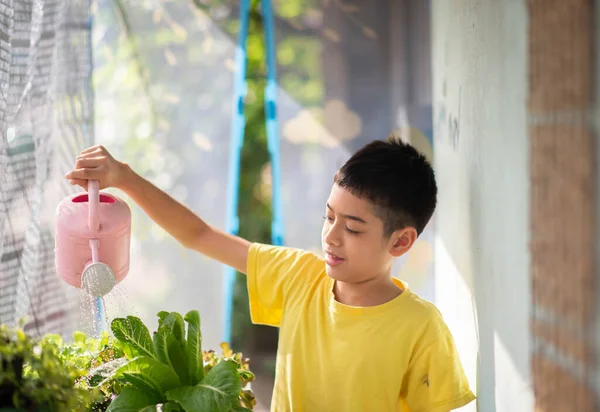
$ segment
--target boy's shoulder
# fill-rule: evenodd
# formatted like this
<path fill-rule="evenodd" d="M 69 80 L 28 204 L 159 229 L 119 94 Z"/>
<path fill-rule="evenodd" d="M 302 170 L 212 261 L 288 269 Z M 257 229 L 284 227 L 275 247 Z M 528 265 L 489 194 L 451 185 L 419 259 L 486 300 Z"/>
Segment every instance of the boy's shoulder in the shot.
<path fill-rule="evenodd" d="M 446 335 L 448 333 L 448 328 L 439 309 L 431 302 L 423 298 L 408 288 L 404 286 L 403 297 L 403 304 L 396 307 L 398 310 L 397 316 L 398 320 L 403 323 L 408 322 L 411 326 L 415 333 L 424 337 L 427 335 L 432 336 Z"/>
<path fill-rule="evenodd" d="M 320 274 L 325 272 L 325 261 L 314 252 L 292 247 L 274 245 L 259 243 L 253 243 L 250 247 L 248 257 L 248 272 L 251 276 L 256 273 L 277 275 L 280 279 L 285 279 L 290 280 L 297 277 L 300 273 L 306 279 L 310 277 L 318 278 Z"/>
<path fill-rule="evenodd" d="M 404 289 L 405 296 L 407 303 L 411 310 L 415 311 L 415 313 L 424 316 L 437 320 L 437 319 L 441 319 L 441 314 L 437 307 L 431 302 L 423 298 L 417 293 L 407 288 Z"/>
<path fill-rule="evenodd" d="M 318 264 L 324 264 L 324 259 L 314 251 L 297 248 L 296 247 L 282 246 L 256 242 L 251 244 L 249 251 L 249 256 L 252 257 L 260 256 L 267 260 L 272 260 L 290 264 L 295 263 L 302 262 Z"/>

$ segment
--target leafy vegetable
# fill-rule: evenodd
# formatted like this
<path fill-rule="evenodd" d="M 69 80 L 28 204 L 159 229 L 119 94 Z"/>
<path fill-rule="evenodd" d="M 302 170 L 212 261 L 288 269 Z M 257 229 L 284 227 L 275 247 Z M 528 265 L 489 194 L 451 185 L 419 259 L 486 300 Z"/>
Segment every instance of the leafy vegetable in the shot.
<path fill-rule="evenodd" d="M 135 353 L 139 356 L 147 356 L 154 357 L 151 338 L 147 328 L 139 318 L 133 316 L 129 316 L 126 318 L 118 318 L 112 321 L 111 328 L 116 339 L 118 339 L 122 344 L 126 345 Z"/>
<path fill-rule="evenodd" d="M 201 381 L 204 377 L 203 359 L 201 346 L 202 338 L 200 328 L 200 319 L 198 311 L 189 311 L 184 318 L 188 325 L 187 343 L 188 365 L 188 370 L 192 385 L 194 385 Z"/>
<path fill-rule="evenodd" d="M 62 343 L 60 336 L 56 335 L 46 335 L 42 340 L 51 340 L 57 343 L 60 347 L 59 355 L 63 362 L 69 369 L 75 378 L 75 387 L 89 391 L 96 394 L 94 402 L 91 406 L 91 410 L 97 412 L 105 411 L 114 397 L 119 394 L 125 381 L 118 379 L 110 379 L 118 368 L 128 361 L 124 356 L 123 347 L 119 341 L 109 336 L 108 332 L 103 332 L 99 338 L 88 337 L 82 332 L 75 332 L 73 336 L 73 342 L 68 344 Z"/>
<path fill-rule="evenodd" d="M 207 411 L 220 412 L 228 412 L 234 407 L 234 400 L 237 399 L 242 386 L 236 363 L 230 360 L 226 360 L 219 363 L 207 374 L 201 383 L 195 386 L 185 386 L 169 391 L 167 394 L 168 399 L 178 402 L 186 411 L 193 412 Z"/>
<path fill-rule="evenodd" d="M 110 324 L 114 337 L 105 332 L 97 339 L 80 332 L 74 332 L 72 343 L 64 343 L 60 335 L 50 334 L 38 340 L 28 337 L 22 329 L 11 329 L 4 325 L 0 325 L 0 411 L 13 411 L 31 410 L 51 412 L 91 411 L 128 412 L 190 412 L 194 411 L 229 412 L 251 411 L 256 403 L 253 393 L 247 386 L 254 378 L 247 359 L 243 358 L 241 353 L 233 353 L 228 344 L 221 344 L 222 354 L 218 355 L 213 350 L 203 352 L 201 346 L 200 317 L 198 311 L 190 311 L 183 317 L 175 312 L 159 312 L 157 330 L 151 335 L 141 320 L 132 316 L 116 319 Z"/>
<path fill-rule="evenodd" d="M 5 325 L 0 325 L 0 410 L 72 411 L 87 410 L 93 403 L 97 393 L 74 386 L 74 382 L 77 376 L 77 367 L 68 368 L 60 357 L 60 345 L 62 341 L 53 336 L 43 340 L 37 340 L 28 336 L 21 328 L 10 328 Z"/>
<path fill-rule="evenodd" d="M 228 345 L 222 345 L 223 355 L 218 357 L 213 351 L 203 352 L 201 346 L 200 317 L 198 311 L 190 311 L 183 317 L 177 312 L 163 312 L 158 313 L 158 327 L 151 338 L 147 328 L 140 319 L 130 316 L 113 320 L 111 327 L 129 361 L 115 370 L 110 379 L 122 380 L 126 386 L 110 405 L 108 411 L 138 411 L 155 410 L 159 404 L 163 411 L 182 411 L 191 412 L 200 411 L 223 412 L 252 410 L 256 402 L 251 391 L 244 389 L 255 377 L 249 370 L 248 361 L 239 354 L 233 354 Z"/>
<path fill-rule="evenodd" d="M 153 342 L 156 356 L 161 362 L 175 370 L 182 384 L 186 385 L 191 384 L 191 378 L 188 369 L 186 347 L 184 319 L 177 313 L 172 313 L 167 316 L 159 324 L 158 331 L 154 333 Z"/>
<path fill-rule="evenodd" d="M 127 412 L 153 410 L 151 411 L 156 411 L 156 405 L 160 400 L 152 394 L 132 388 L 128 387 L 123 389 L 120 395 L 112 402 L 107 410 L 109 412 Z"/>

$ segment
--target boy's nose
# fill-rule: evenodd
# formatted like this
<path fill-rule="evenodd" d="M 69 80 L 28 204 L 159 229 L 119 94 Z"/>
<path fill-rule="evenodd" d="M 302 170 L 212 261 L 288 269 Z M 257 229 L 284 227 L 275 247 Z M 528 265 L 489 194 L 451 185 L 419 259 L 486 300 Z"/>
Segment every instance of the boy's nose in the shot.
<path fill-rule="evenodd" d="M 332 225 L 326 233 L 325 232 L 324 239 L 325 243 L 329 245 L 335 246 L 339 246 L 341 242 L 340 238 L 339 231 L 340 230 L 336 229 L 335 225 Z"/>

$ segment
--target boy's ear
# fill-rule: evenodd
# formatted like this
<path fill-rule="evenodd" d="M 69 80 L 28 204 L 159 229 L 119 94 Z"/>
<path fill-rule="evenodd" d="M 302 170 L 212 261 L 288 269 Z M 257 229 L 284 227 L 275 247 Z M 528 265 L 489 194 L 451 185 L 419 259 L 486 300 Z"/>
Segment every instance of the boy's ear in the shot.
<path fill-rule="evenodd" d="M 395 257 L 399 257 L 406 253 L 412 246 L 415 242 L 418 236 L 416 229 L 411 227 L 408 227 L 397 231 L 392 235 L 393 243 L 391 247 L 390 253 Z"/>

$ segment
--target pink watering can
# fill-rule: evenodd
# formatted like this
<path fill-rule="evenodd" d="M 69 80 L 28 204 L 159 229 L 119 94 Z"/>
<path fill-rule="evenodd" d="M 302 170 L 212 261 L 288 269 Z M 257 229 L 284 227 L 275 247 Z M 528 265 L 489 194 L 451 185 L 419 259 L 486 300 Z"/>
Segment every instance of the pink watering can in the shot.
<path fill-rule="evenodd" d="M 82 193 L 70 196 L 62 200 L 57 208 L 55 242 L 55 253 L 56 269 L 59 277 L 72 286 L 83 289 L 94 296 L 100 297 L 106 294 L 127 275 L 129 268 L 129 259 L 131 228 L 131 212 L 127 204 L 117 197 L 104 193 L 99 193 L 99 181 L 89 180 L 88 185 L 88 193 Z"/>

